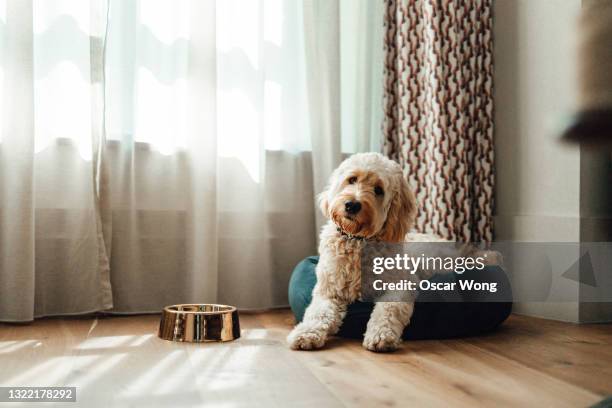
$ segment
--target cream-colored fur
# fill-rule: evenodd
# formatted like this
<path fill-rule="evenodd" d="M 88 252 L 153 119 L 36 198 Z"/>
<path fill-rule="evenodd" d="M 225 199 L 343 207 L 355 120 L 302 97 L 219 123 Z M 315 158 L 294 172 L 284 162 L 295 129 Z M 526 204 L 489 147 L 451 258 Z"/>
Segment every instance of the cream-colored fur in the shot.
<path fill-rule="evenodd" d="M 360 295 L 360 251 L 365 243 L 364 238 L 391 242 L 403 242 L 413 222 L 416 211 L 415 199 L 398 164 L 378 153 L 355 154 L 346 160 L 332 173 L 327 190 L 320 195 L 320 208 L 330 220 L 321 230 L 319 250 L 320 258 L 316 269 L 317 283 L 313 291 L 313 299 L 305 313 L 304 320 L 294 328 L 287 338 L 291 348 L 305 350 L 322 348 L 329 336 L 337 332 L 346 313 L 347 305 L 355 301 Z M 400 345 L 402 332 L 412 316 L 414 303 L 409 302 L 381 302 L 376 304 L 367 326 L 362 346 L 373 351 L 393 351 Z M 362 210 L 356 215 L 348 214 L 345 205 L 350 200 L 361 202 Z"/>

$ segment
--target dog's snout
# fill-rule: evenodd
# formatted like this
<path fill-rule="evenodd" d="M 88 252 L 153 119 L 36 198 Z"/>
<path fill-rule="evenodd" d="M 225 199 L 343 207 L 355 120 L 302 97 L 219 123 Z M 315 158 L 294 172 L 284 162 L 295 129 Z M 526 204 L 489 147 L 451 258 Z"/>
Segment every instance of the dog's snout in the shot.
<path fill-rule="evenodd" d="M 361 203 L 358 201 L 348 201 L 346 202 L 345 203 L 345 208 L 346 212 L 353 215 L 358 213 L 361 209 Z"/>

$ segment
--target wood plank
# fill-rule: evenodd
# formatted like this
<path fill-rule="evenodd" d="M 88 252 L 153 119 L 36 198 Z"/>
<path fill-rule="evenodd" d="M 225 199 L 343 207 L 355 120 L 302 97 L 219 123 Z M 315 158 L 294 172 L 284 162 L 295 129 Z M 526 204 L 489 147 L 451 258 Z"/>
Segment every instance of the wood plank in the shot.
<path fill-rule="evenodd" d="M 507 323 L 499 331 L 487 336 L 469 339 L 470 343 L 499 355 L 510 359 L 569 383 L 579 386 L 599 395 L 612 395 L 612 324 L 574 324 L 523 316 L 513 315 Z"/>
<path fill-rule="evenodd" d="M 513 315 L 502 329 L 489 335 L 457 340 L 407 342 L 400 351 L 390 354 L 374 354 L 363 349 L 359 341 L 333 338 L 325 349 L 313 352 L 291 351 L 285 343 L 285 337 L 293 326 L 293 318 L 288 310 L 260 313 L 241 313 L 242 338 L 234 343 L 184 344 L 163 341 L 156 337 L 159 315 L 72 319 L 43 319 L 28 325 L 0 324 L 0 385 L 73 385 L 78 387 L 79 406 L 200 406 L 204 405 L 235 406 L 449 406 L 533 406 L 587 406 L 612 393 L 612 325 L 575 325 Z"/>
<path fill-rule="evenodd" d="M 168 342 L 155 337 L 159 316 L 137 316 L 82 320 L 41 320 L 29 325 L 0 325 L 0 360 L 3 368 L 0 372 L 0 381 L 3 386 L 50 385 L 77 386 L 78 405 L 90 407 L 131 406 L 284 406 L 342 406 L 339 402 L 295 357 L 280 341 L 268 338 L 267 330 L 257 327 L 258 319 L 247 315 L 241 319 L 244 327 L 240 341 L 227 343 L 187 344 Z"/>
<path fill-rule="evenodd" d="M 315 352 L 299 352 L 304 363 L 346 404 L 361 406 L 384 405 L 390 406 L 407 402 L 420 406 L 445 406 L 451 401 L 457 406 L 492 405 L 510 406 L 540 404 L 562 406 L 583 406 L 592 404 L 609 392 L 612 385 L 612 375 L 601 376 L 601 372 L 580 373 L 584 382 L 607 383 L 606 391 L 599 393 L 540 371 L 532 365 L 523 364 L 503 354 L 496 355 L 485 348 L 481 348 L 471 345 L 475 339 L 464 340 L 429 341 L 407 342 L 400 352 L 389 354 L 375 354 L 363 350 L 358 341 L 334 339 L 326 349 Z M 287 318 L 266 314 L 265 319 L 272 325 L 287 324 Z M 520 355 L 521 346 L 530 346 L 530 338 L 522 338 L 513 353 Z M 507 341 L 516 343 L 507 332 L 512 330 L 514 323 L 511 319 L 503 336 Z M 478 337 L 482 344 L 499 341 L 495 336 Z M 608 326 L 599 335 L 610 333 L 612 327 Z M 610 358 L 602 360 L 603 364 L 612 362 Z M 599 357 L 595 353 L 593 362 Z M 288 329 L 278 335 L 285 335 Z"/>
<path fill-rule="evenodd" d="M 31 324 L 0 324 L 0 385 L 5 386 L 13 385 L 28 386 L 60 386 L 65 384 L 66 379 L 70 372 L 75 348 L 86 337 L 95 320 L 96 319 L 75 319 L 66 321 L 62 319 L 44 319 Z"/>

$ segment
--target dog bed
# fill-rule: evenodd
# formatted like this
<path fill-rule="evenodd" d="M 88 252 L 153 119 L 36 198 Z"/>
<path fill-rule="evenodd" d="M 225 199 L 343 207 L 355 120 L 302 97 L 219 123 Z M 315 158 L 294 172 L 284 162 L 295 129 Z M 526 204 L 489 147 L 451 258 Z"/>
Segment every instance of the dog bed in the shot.
<path fill-rule="evenodd" d="M 472 336 L 492 331 L 505 321 L 511 312 L 512 302 L 507 299 L 512 299 L 510 285 L 506 276 L 499 267 L 487 267 L 483 270 L 469 270 L 460 275 L 453 273 L 434 276 L 430 281 L 443 282 L 456 282 L 463 279 L 471 279 L 497 282 L 498 291 L 494 293 L 476 294 L 471 292 L 453 293 L 454 299 L 461 298 L 461 302 L 445 300 L 439 292 L 421 292 L 415 304 L 414 313 L 410 322 L 403 334 L 403 339 L 439 339 Z M 312 291 L 316 283 L 315 270 L 319 256 L 311 256 L 300 262 L 293 271 L 289 285 L 289 302 L 297 322 L 301 321 L 305 311 L 312 298 Z M 348 306 L 347 314 L 337 336 L 362 339 L 374 304 L 358 301 Z"/>

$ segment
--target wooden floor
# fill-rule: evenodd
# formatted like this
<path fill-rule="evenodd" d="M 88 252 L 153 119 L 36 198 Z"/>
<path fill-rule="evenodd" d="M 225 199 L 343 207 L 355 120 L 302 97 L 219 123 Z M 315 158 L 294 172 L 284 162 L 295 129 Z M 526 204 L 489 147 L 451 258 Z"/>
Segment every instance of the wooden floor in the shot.
<path fill-rule="evenodd" d="M 76 386 L 78 402 L 66 406 L 102 407 L 121 406 L 283 406 L 323 407 L 342 406 L 523 406 L 586 407 L 612 393 L 612 325 L 574 325 L 513 315 L 497 333 L 481 337 L 456 340 L 406 342 L 400 352 L 389 354 L 375 354 L 364 350 L 357 341 L 333 339 L 326 349 L 314 352 L 290 351 L 283 341 L 293 324 L 288 310 L 257 314 L 241 314 L 242 338 L 237 341 L 223 344 L 177 344 L 155 338 L 159 316 L 65 319 L 44 319 L 28 325 L 0 324 L 0 386 Z"/>

